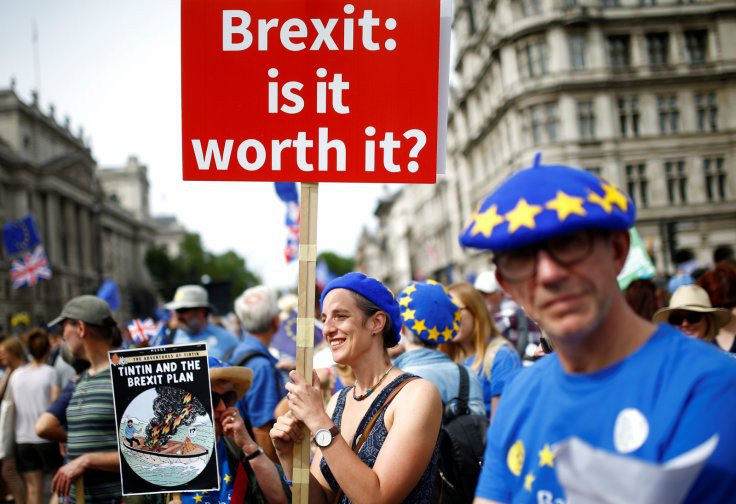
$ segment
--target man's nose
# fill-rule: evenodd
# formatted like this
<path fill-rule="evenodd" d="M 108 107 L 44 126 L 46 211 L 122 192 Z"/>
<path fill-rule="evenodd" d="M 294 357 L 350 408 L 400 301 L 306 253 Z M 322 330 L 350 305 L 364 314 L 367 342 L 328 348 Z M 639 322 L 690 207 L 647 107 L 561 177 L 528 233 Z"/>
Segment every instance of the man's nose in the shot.
<path fill-rule="evenodd" d="M 544 249 L 537 250 L 536 267 L 536 278 L 541 283 L 554 283 L 558 281 L 567 274 L 567 269 L 565 266 L 561 265 Z"/>

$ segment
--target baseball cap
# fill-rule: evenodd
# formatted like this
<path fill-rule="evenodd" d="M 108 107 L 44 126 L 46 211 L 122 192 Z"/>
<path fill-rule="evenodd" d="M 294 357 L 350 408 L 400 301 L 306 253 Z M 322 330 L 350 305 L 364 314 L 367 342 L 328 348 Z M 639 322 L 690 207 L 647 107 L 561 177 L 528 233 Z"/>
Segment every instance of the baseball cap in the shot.
<path fill-rule="evenodd" d="M 66 303 L 60 315 L 48 324 L 49 327 L 58 324 L 67 319 L 80 320 L 92 325 L 113 327 L 117 325 L 109 306 L 105 301 L 93 295 L 83 295 L 74 298 Z"/>

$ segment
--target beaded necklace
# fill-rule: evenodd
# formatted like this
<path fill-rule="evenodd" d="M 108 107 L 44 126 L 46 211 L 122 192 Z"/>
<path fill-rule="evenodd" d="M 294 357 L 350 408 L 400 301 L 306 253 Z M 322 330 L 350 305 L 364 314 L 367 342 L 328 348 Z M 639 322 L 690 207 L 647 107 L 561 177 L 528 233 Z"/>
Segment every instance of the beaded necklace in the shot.
<path fill-rule="evenodd" d="M 359 396 L 356 395 L 356 387 L 354 386 L 352 391 L 353 399 L 357 401 L 361 401 L 371 395 L 374 390 L 378 387 L 393 368 L 392 364 L 381 377 L 374 385 L 367 389 L 365 393 Z"/>

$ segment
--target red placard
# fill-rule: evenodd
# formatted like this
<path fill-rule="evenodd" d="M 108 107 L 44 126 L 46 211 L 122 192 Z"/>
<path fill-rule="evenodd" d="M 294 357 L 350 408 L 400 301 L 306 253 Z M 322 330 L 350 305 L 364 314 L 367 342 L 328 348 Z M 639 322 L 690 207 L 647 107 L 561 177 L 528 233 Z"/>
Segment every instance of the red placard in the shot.
<path fill-rule="evenodd" d="M 438 105 L 440 42 L 440 0 L 199 0 L 182 0 L 182 105 L 183 179 L 190 180 L 435 183 L 437 165 Z"/>

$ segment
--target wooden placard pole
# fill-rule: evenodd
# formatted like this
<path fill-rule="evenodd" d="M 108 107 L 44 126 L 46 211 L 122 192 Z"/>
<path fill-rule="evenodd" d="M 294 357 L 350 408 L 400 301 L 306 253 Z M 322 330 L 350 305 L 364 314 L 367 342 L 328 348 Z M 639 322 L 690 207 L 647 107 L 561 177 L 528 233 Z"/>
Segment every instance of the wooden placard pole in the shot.
<path fill-rule="evenodd" d="M 297 325 L 296 367 L 298 373 L 311 382 L 313 369 L 314 332 L 316 249 L 318 194 L 318 183 L 301 183 L 300 220 L 300 230 Z M 310 431 L 303 426 L 303 441 L 295 445 L 293 457 L 292 494 L 292 502 L 296 504 L 307 504 L 309 499 Z"/>

